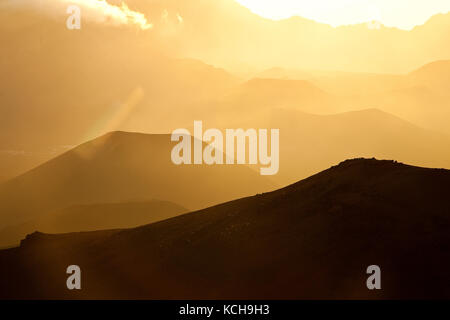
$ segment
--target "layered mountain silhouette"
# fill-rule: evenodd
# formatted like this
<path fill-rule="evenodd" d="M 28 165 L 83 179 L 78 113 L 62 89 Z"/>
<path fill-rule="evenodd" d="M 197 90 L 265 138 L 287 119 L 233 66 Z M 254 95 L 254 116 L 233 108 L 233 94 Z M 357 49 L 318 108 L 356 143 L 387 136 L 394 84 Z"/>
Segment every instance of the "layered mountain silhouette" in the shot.
<path fill-rule="evenodd" d="M 83 29 L 73 32 L 65 27 L 66 15 L 53 17 L 38 10 L 2 6 L 0 14 L 0 41 L 2 48 L 0 55 L 0 93 L 2 98 L 0 108 L 0 149 L 15 149 L 17 143 L 27 149 L 39 147 L 44 148 L 55 145 L 76 145 L 111 131 L 120 130 L 159 133 L 169 132 L 180 125 L 180 120 L 189 115 L 188 106 L 219 96 L 238 83 L 236 77 L 221 69 L 170 51 L 164 51 L 154 32 L 137 32 L 136 28 L 114 27 L 84 21 Z"/>
<path fill-rule="evenodd" d="M 450 223 L 447 187 L 450 182 L 450 171 L 409 166 L 392 161 L 380 161 L 373 159 L 349 160 L 304 180 L 277 191 L 230 202 L 156 223 L 132 229 L 53 235 L 35 233 L 22 240 L 21 247 L 0 251 L 0 297 L 5 298 L 112 298 L 186 299 L 193 298 L 259 299 L 276 298 L 366 299 L 449 298 L 450 238 L 448 231 Z M 82 290 L 67 291 L 65 269 L 72 264 L 78 264 L 82 271 Z M 371 264 L 381 267 L 382 290 L 368 290 L 366 286 L 366 270 Z"/>
<path fill-rule="evenodd" d="M 373 157 L 388 159 L 397 159 L 403 162 L 431 167 L 443 167 L 448 168 L 450 164 L 450 136 L 423 129 L 390 114 L 376 109 L 363 110 L 330 115 L 314 115 L 288 110 L 274 110 L 268 117 L 271 127 L 278 127 L 283 128 L 280 132 L 280 158 L 283 162 L 278 178 L 285 183 L 293 183 L 295 179 L 304 178 L 345 158 L 364 157 Z"/>
<path fill-rule="evenodd" d="M 215 123 L 213 118 L 206 123 L 212 127 L 227 128 L 280 128 L 280 168 L 278 174 L 271 178 L 282 185 L 290 184 L 316 173 L 344 159 L 360 157 L 373 157 L 387 159 L 397 159 L 402 162 L 423 166 L 448 168 L 450 164 L 450 137 L 435 131 L 424 129 L 391 114 L 377 109 L 368 109 L 330 114 L 313 114 L 300 111 L 301 106 L 288 108 L 267 107 L 247 113 L 243 104 L 239 110 L 241 117 L 233 118 L 232 113 L 222 112 Z"/>
<path fill-rule="evenodd" d="M 221 122 L 207 121 L 204 127 L 247 128 L 251 125 L 260 128 L 280 128 L 280 169 L 278 174 L 267 179 L 259 175 L 257 166 L 252 170 L 244 166 L 175 166 L 169 158 L 173 145 L 169 135 L 151 135 L 134 133 L 114 132 L 84 144 L 0 186 L 1 225 L 5 232 L 0 239 L 0 246 L 15 245 L 25 233 L 29 233 L 48 223 L 39 219 L 74 205 L 132 201 L 136 199 L 159 199 L 174 202 L 192 210 L 273 189 L 277 186 L 287 185 L 317 172 L 345 158 L 364 157 L 393 158 L 416 165 L 425 165 L 431 167 L 448 167 L 450 163 L 450 138 L 445 135 L 422 129 L 387 113 L 373 109 L 330 115 L 314 115 L 291 109 L 270 108 L 261 107 L 249 122 L 242 110 L 240 119 L 235 119 L 227 112 L 220 115 Z M 239 91 L 250 99 L 254 99 L 250 91 Z M 67 229 L 45 229 L 56 232 Z M 267 81 L 263 80 L 256 86 L 265 85 Z M 78 232 L 84 229 L 69 229 Z M 115 227 L 126 227 L 119 224 Z"/>
<path fill-rule="evenodd" d="M 121 6 L 122 0 L 106 0 L 96 10 L 79 1 L 83 14 L 81 30 L 67 30 L 64 4 L 59 0 L 35 1 L 0 0 L 0 248 L 19 246 L 0 251 L 0 298 L 236 299 L 329 299 L 450 298 L 450 225 L 448 191 L 450 171 L 438 168 L 450 168 L 450 90 L 450 13 L 436 15 L 410 31 L 364 24 L 335 27 L 298 17 L 276 21 L 263 18 L 233 0 L 125 0 L 131 10 L 144 14 L 153 28 L 142 30 L 128 14 L 114 17 L 103 10 L 110 4 Z M 193 120 L 201 120 L 205 129 L 280 129 L 280 166 L 277 176 L 261 177 L 258 165 L 176 165 L 172 163 L 170 134 L 177 128 L 192 129 Z M 66 267 L 75 263 L 82 268 L 82 291 L 66 290 Z M 381 266 L 382 290 L 368 291 L 366 268 L 371 265 Z M 379 162 L 372 157 L 397 160 Z"/>
<path fill-rule="evenodd" d="M 299 17 L 275 21 L 260 17 L 233 0 L 218 0 L 213 2 L 206 0 L 155 0 L 147 3 L 137 0 L 127 0 L 131 6 L 144 13 L 155 23 L 155 32 L 159 26 L 163 28 L 161 16 L 165 9 L 173 20 L 178 12 L 183 17 L 184 25 L 173 38 L 180 47 L 188 51 L 190 55 L 217 65 L 233 65 L 232 61 L 263 68 L 270 68 L 276 66 L 305 69 L 360 71 L 391 73 L 408 72 L 419 65 L 448 57 L 450 48 L 447 44 L 450 36 L 450 14 L 438 14 L 430 18 L 425 24 L 408 31 L 382 26 L 378 29 L 372 29 L 365 23 L 354 25 L 335 27 Z"/>
<path fill-rule="evenodd" d="M 450 63 L 447 59 L 426 64 L 406 74 L 389 74 L 363 73 L 291 69 L 281 68 L 271 68 L 256 76 L 263 76 L 275 79 L 282 79 L 288 88 L 290 82 L 297 80 L 305 81 L 327 93 L 332 98 L 327 101 L 315 99 L 313 103 L 304 103 L 302 99 L 297 99 L 297 106 L 300 110 L 318 114 L 359 110 L 365 108 L 376 108 L 392 114 L 423 127 L 449 134 L 450 132 L 446 119 L 450 116 L 448 106 L 450 99 L 447 86 L 450 76 Z M 266 88 L 264 95 L 274 94 L 278 89 Z M 281 105 L 284 98 L 281 94 L 279 99 L 273 103 Z"/>
<path fill-rule="evenodd" d="M 155 199 L 173 202 L 191 210 L 202 208 L 233 199 L 275 189 L 276 184 L 244 165 L 186 165 L 176 166 L 171 159 L 171 150 L 176 143 L 171 142 L 171 135 L 154 135 L 120 132 L 112 132 L 77 147 L 12 180 L 0 185 L 0 222 L 3 227 L 28 222 L 73 205 L 125 202 Z"/>
<path fill-rule="evenodd" d="M 426 86 L 433 90 L 445 94 L 449 94 L 445 84 L 448 80 L 450 76 L 450 60 L 440 60 L 425 64 L 418 68 L 413 68 L 411 72 L 398 74 L 384 74 L 380 73 L 352 72 L 303 69 L 290 69 L 278 67 L 268 69 L 254 76 L 264 78 L 290 80 L 307 80 L 324 90 L 338 96 L 367 95 L 377 93 L 385 93 L 391 91 L 417 86 Z"/>
<path fill-rule="evenodd" d="M 14 7 L 4 7 L 0 15 L 1 68 L 4 72 L 0 76 L 2 102 L 0 108 L 0 149 L 12 149 L 8 145 L 13 141 L 32 146 L 47 147 L 51 145 L 75 145 L 113 130 L 165 133 L 183 125 L 191 115 L 191 107 L 201 103 L 209 105 L 208 111 L 214 113 L 213 102 L 239 85 L 239 79 L 214 65 L 240 71 L 240 64 L 250 64 L 259 71 L 276 66 L 301 70 L 343 70 L 347 73 L 329 72 L 318 79 L 316 73 L 312 73 L 311 83 L 332 95 L 342 92 L 355 97 L 342 103 L 338 98 L 330 102 L 341 107 L 340 112 L 364 108 L 379 108 L 425 127 L 435 127 L 443 131 L 448 127 L 442 120 L 449 100 L 436 95 L 430 100 L 419 100 L 419 107 L 415 102 L 414 95 L 404 98 L 384 93 L 420 85 L 414 81 L 398 87 L 397 83 L 404 77 L 390 73 L 406 73 L 432 61 L 440 61 L 449 55 L 448 41 L 450 26 L 449 15 L 437 15 L 424 25 L 409 31 L 383 27 L 379 30 L 369 30 L 365 24 L 335 28 L 301 18 L 273 21 L 261 18 L 232 0 L 198 0 L 142 1 L 128 0 L 130 8 L 143 12 L 155 26 L 152 30 L 136 32 L 135 28 L 115 27 L 84 21 L 83 29 L 73 32 L 65 28 L 66 15 L 50 16 L 40 11 Z M 167 35 L 162 15 L 166 12 L 172 21 L 179 15 L 183 17 L 183 24 L 175 34 Z M 286 97 L 281 96 L 274 104 L 316 105 L 322 100 L 309 101 L 302 96 L 295 102 L 288 92 Z M 366 74 L 346 74 L 351 71 L 389 73 L 388 75 Z M 318 113 L 329 111 L 329 98 Z M 426 70 L 437 70 L 442 74 L 446 69 L 440 65 Z M 447 76 L 442 76 L 439 87 L 445 89 Z M 412 78 L 425 79 L 419 73 Z M 417 46 L 422 50 L 410 50 Z M 367 95 L 375 91 L 377 96 Z M 198 60 L 180 58 L 190 57 Z"/>
<path fill-rule="evenodd" d="M 11 246 L 16 245 L 28 234 L 37 230 L 48 233 L 60 233 L 114 229 L 127 228 L 135 227 L 170 218 L 187 212 L 188 210 L 176 204 L 170 202 L 153 200 L 154 201 L 147 201 L 77 205 L 70 206 L 38 217 L 34 220 L 6 227 L 0 229 L 0 245 L 5 246 Z"/>

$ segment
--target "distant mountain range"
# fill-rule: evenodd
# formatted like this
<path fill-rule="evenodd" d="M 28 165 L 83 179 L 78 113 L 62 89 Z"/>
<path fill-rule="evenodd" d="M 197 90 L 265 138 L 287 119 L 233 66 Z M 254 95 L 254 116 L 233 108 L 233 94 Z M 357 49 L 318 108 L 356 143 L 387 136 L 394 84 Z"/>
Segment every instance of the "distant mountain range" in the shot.
<path fill-rule="evenodd" d="M 449 107 L 450 95 L 447 84 L 450 80 L 450 60 L 442 60 L 427 64 L 407 74 L 385 74 L 363 73 L 340 72 L 311 70 L 307 71 L 278 68 L 271 68 L 255 76 L 283 80 L 287 89 L 300 80 L 320 89 L 329 96 L 329 100 L 318 97 L 310 101 L 303 99 L 291 100 L 289 106 L 304 111 L 318 114 L 356 110 L 364 108 L 376 108 L 396 115 L 417 125 L 450 134 L 450 130 L 446 120 L 450 115 Z M 263 96 L 274 95 L 277 91 L 276 85 L 273 89 L 265 88 Z M 284 105 L 285 98 L 281 93 L 278 100 L 272 99 L 274 105 Z"/>
<path fill-rule="evenodd" d="M 249 112 L 259 104 L 278 107 L 297 106 L 301 111 L 319 114 L 373 108 L 384 110 L 423 127 L 450 133 L 445 119 L 449 116 L 447 87 L 450 51 L 446 39 L 450 39 L 450 15 L 437 15 L 425 24 L 409 32 L 387 27 L 371 31 L 364 25 L 335 28 L 301 18 L 273 21 L 261 18 L 232 0 L 160 0 L 144 1 L 128 0 L 130 7 L 146 14 L 155 26 L 153 30 L 141 31 L 125 27 L 116 28 L 87 21 L 81 30 L 72 32 L 65 28 L 66 15 L 50 16 L 35 10 L 5 8 L 0 13 L 0 67 L 3 71 L 0 75 L 0 150 L 17 150 L 19 145 L 28 150 L 58 145 L 76 145 L 111 131 L 118 130 L 157 133 L 166 133 L 200 118 L 214 117 L 215 111 L 233 98 L 244 98 L 238 106 Z M 175 19 L 178 12 L 183 18 L 183 24 L 176 33 L 167 35 L 162 16 L 167 11 L 169 19 Z M 254 80 L 247 81 L 220 68 L 225 66 L 237 74 L 246 73 L 244 65 L 252 65 Z M 282 70 L 287 70 L 288 78 L 283 82 L 270 79 L 284 77 Z M 243 107 L 244 100 L 253 103 Z M 24 167 L 12 170 L 18 174 Z M 286 80 L 307 80 L 303 83 Z"/>
<path fill-rule="evenodd" d="M 450 59 L 450 13 L 437 15 L 410 31 L 384 27 L 372 29 L 365 24 L 335 27 L 298 17 L 277 21 L 264 19 L 232 0 L 125 0 L 130 9 L 144 13 L 154 28 L 147 30 L 85 16 L 81 30 L 67 30 L 65 12 L 50 9 L 55 0 L 31 7 L 26 1 L 0 1 L 0 248 L 21 246 L 0 251 L 0 298 L 8 298 L 247 299 L 365 299 L 450 298 L 450 206 L 448 194 L 450 170 L 422 168 L 450 168 Z M 173 165 L 170 133 L 179 128 L 191 129 L 194 120 L 202 120 L 205 129 L 280 129 L 280 170 L 276 176 L 261 176 L 253 165 Z M 83 291 L 67 291 L 65 285 L 67 265 L 78 264 L 82 270 Z M 381 266 L 383 291 L 366 290 L 367 265 Z M 344 159 L 356 158 L 324 170 Z M 107 0 L 120 6 L 122 0 Z"/>
<path fill-rule="evenodd" d="M 373 157 L 385 159 L 394 159 L 411 164 L 432 167 L 448 168 L 450 164 L 450 136 L 433 131 L 424 129 L 391 114 L 375 109 L 367 109 L 355 111 L 320 115 L 303 112 L 293 106 L 284 108 L 278 108 L 273 105 L 265 107 L 257 103 L 253 105 L 249 102 L 252 94 L 242 94 L 240 98 L 224 105 L 234 107 L 229 113 L 225 107 L 222 113 L 218 113 L 216 122 L 212 119 L 206 123 L 212 127 L 216 126 L 224 128 L 247 128 L 251 125 L 256 128 L 280 128 L 280 169 L 278 174 L 272 177 L 276 181 L 283 186 L 307 177 L 343 159 L 359 157 Z M 267 88 L 262 95 L 271 97 L 271 89 Z M 239 110 L 240 117 L 234 119 L 233 114 Z M 248 110 L 244 109 L 246 105 L 254 107 Z M 242 106 L 239 102 L 246 99 Z M 271 101 L 269 97 L 264 101 Z M 269 79 L 267 83 L 273 82 Z"/>
<path fill-rule="evenodd" d="M 253 113 L 247 114 L 253 118 L 250 123 L 243 107 L 239 118 L 232 117 L 236 110 L 224 108 L 217 118 L 205 123 L 205 128 L 247 128 L 251 124 L 257 128 L 280 128 L 280 168 L 277 176 L 265 177 L 259 175 L 259 167 L 228 165 L 205 165 L 177 166 L 171 162 L 170 155 L 174 143 L 170 141 L 170 135 L 154 135 L 120 132 L 113 132 L 83 144 L 7 182 L 0 185 L 0 225 L 4 232 L 0 239 L 0 245 L 4 246 L 16 243 L 26 234 L 36 230 L 57 232 L 103 229 L 101 222 L 94 224 L 84 223 L 89 229 L 69 229 L 54 221 L 57 212 L 81 205 L 89 212 L 93 205 L 115 202 L 123 203 L 154 199 L 173 202 L 191 210 L 203 208 L 223 202 L 267 191 L 293 183 L 337 162 L 344 158 L 364 157 L 390 158 L 417 165 L 445 168 L 450 167 L 450 137 L 418 127 L 392 115 L 378 110 L 372 109 L 328 115 L 313 115 L 290 108 L 259 107 L 256 102 Z M 268 84 L 263 101 L 270 101 L 270 90 L 278 80 L 265 80 L 261 79 L 237 92 L 237 99 L 230 95 L 230 103 L 225 105 L 239 110 L 241 101 L 250 106 L 251 101 L 258 98 L 250 88 L 254 85 L 260 87 Z M 304 84 L 300 80 L 294 87 L 302 86 L 314 93 L 322 94 L 319 89 Z M 111 222 L 111 227 L 125 227 L 129 224 Z M 281 89 L 289 90 L 289 86 L 282 85 Z M 53 224 L 61 227 L 45 228 Z"/>
<path fill-rule="evenodd" d="M 302 70 L 277 67 L 268 69 L 253 76 L 261 78 L 289 80 L 301 80 L 308 81 L 318 86 L 323 90 L 334 94 L 338 96 L 365 95 L 380 93 L 384 93 L 398 89 L 407 88 L 418 86 L 425 86 L 435 91 L 448 94 L 445 84 L 450 78 L 450 60 L 441 60 L 425 64 L 418 68 L 414 68 L 409 73 L 400 74 L 364 73 L 324 70 L 316 70 L 308 69 Z"/>
<path fill-rule="evenodd" d="M 238 70 L 240 66 L 251 66 L 259 68 L 270 68 L 274 66 L 280 66 L 289 68 L 388 73 L 405 73 L 421 65 L 437 60 L 448 59 L 450 55 L 450 14 L 438 14 L 432 17 L 423 25 L 408 31 L 382 26 L 378 29 L 370 29 L 366 23 L 338 27 L 334 27 L 300 17 L 294 17 L 278 21 L 262 18 L 233 0 L 154 0 L 150 1 L 128 0 L 127 3 L 133 8 L 144 13 L 156 25 L 153 31 L 163 38 L 165 25 L 161 18 L 164 11 L 168 13 L 168 18 L 175 21 L 177 13 L 183 17 L 183 26 L 169 38 L 172 43 L 170 48 L 212 64 L 233 67 Z"/>
<path fill-rule="evenodd" d="M 0 186 L 0 225 L 4 227 L 32 221 L 69 206 L 138 201 L 155 199 L 173 202 L 191 210 L 203 208 L 226 201 L 275 189 L 277 184 L 244 165 L 188 165 L 176 166 L 171 159 L 171 151 L 174 145 L 170 135 L 154 135 L 120 132 L 113 132 L 81 145 L 5 183 Z"/>
<path fill-rule="evenodd" d="M 0 298 L 55 298 L 188 299 L 196 298 L 257 299 L 350 299 L 402 299 L 431 298 L 448 299 L 450 295 L 450 233 L 449 202 L 446 189 L 450 182 L 450 171 L 409 166 L 390 161 L 379 161 L 372 159 L 357 159 L 346 161 L 309 178 L 277 191 L 234 201 L 134 229 L 51 235 L 36 233 L 28 236 L 18 248 L 0 251 Z M 69 291 L 65 287 L 67 265 L 78 264 L 82 271 L 82 290 Z M 382 290 L 368 290 L 366 286 L 366 268 L 372 264 L 381 267 Z"/>

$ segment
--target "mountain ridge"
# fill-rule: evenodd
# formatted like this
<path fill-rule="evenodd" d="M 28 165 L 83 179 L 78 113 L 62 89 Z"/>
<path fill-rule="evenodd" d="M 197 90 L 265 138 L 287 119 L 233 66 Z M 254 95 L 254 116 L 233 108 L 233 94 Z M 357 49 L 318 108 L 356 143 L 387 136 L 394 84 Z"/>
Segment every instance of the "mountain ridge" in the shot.
<path fill-rule="evenodd" d="M 0 286 L 0 296 L 12 297 L 158 299 L 405 299 L 448 298 L 450 294 L 449 277 L 447 271 L 450 266 L 449 203 L 445 189 L 450 181 L 450 170 L 415 167 L 385 160 L 355 159 L 340 164 L 289 186 L 275 191 L 233 201 L 134 229 L 58 235 L 34 234 L 27 237 L 19 248 L 0 251 L 0 282 L 6 286 Z M 65 279 L 56 272 L 71 260 L 82 265 L 84 286 L 82 291 L 72 292 L 62 289 Z M 365 269 L 372 264 L 380 265 L 382 272 L 382 290 L 367 291 Z M 34 293 L 34 286 L 39 286 L 39 293 Z M 25 272 L 34 267 L 34 274 Z M 90 252 L 97 252 L 95 259 Z M 116 274 L 123 274 L 123 281 Z"/>
<path fill-rule="evenodd" d="M 86 142 L 22 175 L 0 185 L 0 205 L 3 213 L 0 217 L 4 226 L 26 221 L 46 213 L 72 205 L 95 203 L 120 202 L 135 198 L 150 198 L 175 202 L 188 209 L 205 207 L 217 203 L 273 188 L 276 184 L 245 165 L 226 166 L 190 165 L 177 166 L 171 160 L 171 150 L 176 143 L 172 142 L 169 134 L 156 135 L 116 131 Z M 234 185 L 237 180 L 241 181 L 238 186 Z M 191 189 L 194 184 L 198 189 Z"/>

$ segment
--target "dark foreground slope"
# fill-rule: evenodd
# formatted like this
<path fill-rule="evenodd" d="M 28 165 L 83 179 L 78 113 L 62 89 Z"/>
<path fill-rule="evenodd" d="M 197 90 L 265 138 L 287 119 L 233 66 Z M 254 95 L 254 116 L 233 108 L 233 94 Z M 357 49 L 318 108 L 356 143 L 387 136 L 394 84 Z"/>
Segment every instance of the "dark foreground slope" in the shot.
<path fill-rule="evenodd" d="M 348 161 L 288 187 L 274 192 L 238 200 L 135 229 L 52 235 L 37 233 L 28 236 L 22 243 L 21 247 L 0 252 L 0 298 L 7 298 L 276 298 L 450 298 L 450 201 L 448 197 L 450 171 L 441 169 L 426 169 L 385 161 L 359 159 Z M 70 291 L 66 289 L 66 267 L 72 264 L 80 265 L 82 272 L 82 291 Z M 381 266 L 382 291 L 369 291 L 366 286 L 366 268 L 373 264 Z"/>

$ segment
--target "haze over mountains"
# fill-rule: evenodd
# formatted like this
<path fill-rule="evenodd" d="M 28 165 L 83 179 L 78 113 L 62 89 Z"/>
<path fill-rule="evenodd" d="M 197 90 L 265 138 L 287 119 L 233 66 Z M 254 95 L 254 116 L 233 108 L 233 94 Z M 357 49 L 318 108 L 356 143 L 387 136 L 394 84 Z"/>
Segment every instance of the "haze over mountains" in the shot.
<path fill-rule="evenodd" d="M 438 15 L 410 31 L 388 28 L 371 29 L 364 24 L 336 28 L 298 17 L 277 21 L 262 18 L 232 0 L 125 0 L 131 10 L 148 18 L 146 29 L 138 23 L 114 22 L 115 17 L 83 15 L 81 31 L 66 29 L 67 14 L 53 6 L 58 0 L 28 1 L 0 0 L 0 247 L 17 245 L 25 238 L 20 247 L 0 251 L 0 298 L 167 298 L 288 299 L 305 298 L 450 298 L 449 211 L 448 190 L 450 161 L 450 14 Z M 191 131 L 195 119 L 203 122 L 203 129 L 280 129 L 280 172 L 272 177 L 260 176 L 259 165 L 173 165 L 170 133 L 182 127 Z M 66 291 L 66 266 L 76 263 L 83 269 L 83 291 Z M 366 267 L 373 264 L 382 265 L 383 290 L 370 292 L 366 289 Z M 119 0 L 107 0 L 109 4 L 121 5 Z M 363 157 L 395 160 L 355 159 Z"/>
<path fill-rule="evenodd" d="M 242 199 L 156 223 L 133 229 L 57 235 L 32 234 L 23 241 L 20 248 L 0 251 L 0 298 L 93 298 L 208 299 L 212 298 L 241 299 L 296 299 L 300 298 L 341 299 L 367 299 L 450 298 L 450 291 L 448 270 L 450 266 L 449 204 L 446 187 L 450 182 L 450 172 L 446 170 L 418 168 L 389 161 L 357 159 L 347 161 L 288 187 L 269 193 Z M 83 271 L 83 290 L 66 291 L 64 269 L 75 261 L 80 265 Z M 373 264 L 382 266 L 383 290 L 366 290 L 366 267 Z"/>
<path fill-rule="evenodd" d="M 178 51 L 190 57 L 196 57 L 209 63 L 230 67 L 245 66 L 254 66 L 259 68 L 281 66 L 291 68 L 389 73 L 403 73 L 434 60 L 448 59 L 450 55 L 449 39 L 450 35 L 450 14 L 440 14 L 431 18 L 428 22 L 409 31 L 381 26 L 381 29 L 371 29 L 365 24 L 335 27 L 298 17 L 277 21 L 262 18 L 233 0 L 219 0 L 215 1 L 201 0 L 155 0 L 149 1 L 129 0 L 129 6 L 145 14 L 155 25 L 155 32 L 163 26 L 162 13 L 167 10 L 169 19 L 176 19 L 177 13 L 183 17 L 183 26 L 172 36 Z"/>
<path fill-rule="evenodd" d="M 148 201 L 113 203 L 102 203 L 82 205 L 74 205 L 38 216 L 31 220 L 26 222 L 8 226 L 0 229 L 0 246 L 4 247 L 9 246 L 17 246 L 25 236 L 38 230 L 49 233 L 59 233 L 103 230 L 135 227 L 166 219 L 188 212 L 188 210 L 174 203 L 163 201 L 152 200 Z"/>
<path fill-rule="evenodd" d="M 228 101 L 222 98 L 232 95 L 244 80 L 219 68 L 227 67 L 234 72 L 245 73 L 242 64 L 261 71 L 276 66 L 296 69 L 313 76 L 305 79 L 324 93 L 311 96 L 288 82 L 281 91 L 276 85 L 254 102 L 259 102 L 272 93 L 269 102 L 278 107 L 295 105 L 303 111 L 319 114 L 373 108 L 379 108 L 424 127 L 450 133 L 445 121 L 448 116 L 448 92 L 446 84 L 450 74 L 443 61 L 408 76 L 390 75 L 394 73 L 407 73 L 435 60 L 448 59 L 450 55 L 446 40 L 450 31 L 450 18 L 446 15 L 435 16 L 426 24 L 411 31 L 392 29 L 370 30 L 364 25 L 335 28 L 298 18 L 281 21 L 263 19 L 231 0 L 206 1 L 200 0 L 142 1 L 127 1 L 130 8 L 143 12 L 154 25 L 152 30 L 138 30 L 131 26 L 116 27 L 85 21 L 81 30 L 71 31 L 65 28 L 66 15 L 50 16 L 36 9 L 4 7 L 0 15 L 1 69 L 0 146 L 1 150 L 27 150 L 62 145 L 76 145 L 113 130 L 166 133 L 192 122 L 193 117 L 206 116 Z M 176 32 L 167 34 L 168 23 L 161 15 L 166 12 L 170 21 L 176 20 L 177 13 L 184 19 Z M 317 69 L 346 71 L 317 73 Z M 374 72 L 379 74 L 356 74 L 349 71 Z M 298 93 L 289 94 L 289 86 Z"/>
<path fill-rule="evenodd" d="M 268 178 L 259 176 L 258 169 L 252 170 L 243 166 L 175 166 L 169 157 L 174 144 L 168 135 L 150 135 L 120 132 L 111 133 L 77 147 L 45 164 L 0 186 L 1 211 L 7 214 L 2 215 L 3 234 L 0 238 L 0 244 L 4 246 L 17 243 L 25 234 L 36 230 L 62 232 L 68 228 L 45 228 L 56 222 L 44 222 L 57 216 L 54 212 L 74 205 L 116 202 L 126 202 L 143 199 L 156 199 L 172 201 L 190 209 L 202 208 L 229 200 L 271 190 L 278 186 L 288 185 L 317 172 L 343 159 L 355 157 L 375 157 L 397 159 L 414 164 L 435 167 L 450 167 L 450 140 L 447 136 L 420 128 L 386 113 L 373 109 L 330 115 L 315 115 L 288 109 L 266 108 L 262 107 L 253 118 L 253 125 L 263 128 L 282 128 L 280 140 L 280 158 L 281 164 L 279 173 Z M 236 119 L 226 124 L 237 128 L 246 123 Z M 111 223 L 112 227 L 126 227 L 123 223 Z M 99 221 L 91 225 L 100 228 L 103 222 Z M 220 115 L 220 119 L 227 119 L 226 115 Z M 220 124 L 210 121 L 211 125 Z"/>
<path fill-rule="evenodd" d="M 0 149 L 0 183 L 4 182 L 21 174 L 58 155 L 68 150 L 72 146 L 57 146 L 49 148 L 45 148 L 41 147 L 32 149 L 28 146 L 24 148 L 17 144 L 16 144 L 14 149 Z"/>
<path fill-rule="evenodd" d="M 288 83 L 300 80 L 305 81 L 321 89 L 331 95 L 334 100 L 330 103 L 317 101 L 311 105 L 315 106 L 313 113 L 326 113 L 342 111 L 357 110 L 365 108 L 376 108 L 396 115 L 404 119 L 426 128 L 443 132 L 450 134 L 450 130 L 448 124 L 450 97 L 447 83 L 450 79 L 450 59 L 427 64 L 407 74 L 401 75 L 321 71 L 310 71 L 292 70 L 281 68 L 272 68 L 258 74 L 259 77 L 281 79 Z M 296 106 L 306 112 L 305 107 L 310 107 L 299 99 Z"/>
<path fill-rule="evenodd" d="M 244 89 L 242 101 L 238 102 L 238 108 L 250 109 L 259 104 L 277 107 L 294 106 L 302 111 L 319 114 L 374 108 L 379 108 L 424 127 L 450 133 L 446 122 L 449 100 L 446 83 L 450 74 L 446 61 L 430 65 L 407 76 L 395 75 L 355 74 L 348 71 L 410 72 L 431 61 L 449 57 L 446 38 L 450 29 L 447 15 L 433 17 L 428 23 L 409 32 L 393 29 L 369 30 L 365 25 L 335 28 L 298 18 L 281 21 L 263 19 L 231 0 L 203 1 L 172 1 L 129 1 L 129 7 L 145 14 L 154 25 L 152 30 L 137 30 L 133 27 L 115 27 L 85 21 L 81 30 L 71 31 L 65 28 L 66 15 L 50 16 L 36 9 L 4 7 L 0 15 L 1 69 L 0 150 L 25 150 L 60 145 L 76 145 L 113 130 L 166 133 L 190 123 L 196 118 L 210 116 L 218 108 L 226 105 L 231 97 L 240 98 L 237 92 Z M 257 79 L 241 84 L 243 80 L 205 62 L 243 72 L 239 65 L 248 64 L 259 70 L 276 66 L 306 70 L 308 83 L 262 83 Z M 183 17 L 183 22 L 175 32 L 167 34 L 168 22 L 176 20 L 176 13 Z M 252 105 L 245 104 L 249 89 L 257 93 Z M 317 69 L 342 70 L 347 72 L 309 72 Z M 411 50 L 405 41 L 413 43 L 422 50 Z M 421 44 L 439 39 L 439 52 L 435 44 Z M 323 47 L 332 44 L 333 48 L 318 48 L 317 37 Z M 364 67 L 351 67 L 350 63 L 362 63 Z M 390 48 L 409 51 L 389 53 Z M 164 12 L 168 14 L 167 21 L 161 17 Z M 347 59 L 345 63 L 334 59 Z M 259 58 L 269 60 L 262 63 Z"/>
<path fill-rule="evenodd" d="M 283 186 L 307 177 L 344 159 L 359 157 L 374 157 L 382 159 L 394 159 L 416 165 L 444 168 L 450 167 L 450 136 L 421 128 L 392 115 L 376 109 L 369 109 L 329 115 L 314 115 L 290 109 L 271 109 L 254 116 L 253 124 L 258 127 L 281 128 L 280 135 L 280 172 L 272 178 Z M 237 121 L 231 125 L 238 127 L 241 123 Z"/>
<path fill-rule="evenodd" d="M 174 126 L 174 122 L 190 113 L 182 108 L 218 95 L 236 83 L 235 78 L 224 71 L 194 60 L 170 58 L 160 53 L 151 33 L 138 33 L 134 30 L 97 26 L 87 27 L 79 32 L 71 32 L 63 26 L 59 28 L 59 22 L 34 14 L 30 17 L 19 12 L 15 15 L 14 28 L 0 31 L 0 41 L 6 45 L 0 54 L 2 107 L 0 147 L 12 149 L 18 144 L 30 147 L 56 145 L 76 145 L 110 131 L 126 128 L 130 131 L 149 128 L 148 123 L 141 118 L 151 119 L 152 133 L 166 133 L 172 131 L 158 124 L 158 119 L 174 118 L 167 126 Z M 10 19 L 1 20 L 5 25 L 12 17 L 6 16 Z M 6 9 L 0 15 L 8 15 Z M 55 130 L 61 134 L 54 135 Z"/>
<path fill-rule="evenodd" d="M 72 205 L 119 202 L 154 199 L 174 202 L 191 210 L 198 209 L 222 202 L 275 189 L 276 183 L 245 166 L 232 165 L 214 166 L 203 165 L 187 166 L 178 166 L 173 163 L 170 156 L 174 144 L 170 139 L 170 135 L 150 135 L 134 133 L 113 132 L 81 145 L 46 163 L 0 186 L 0 203 L 2 214 L 0 220 L 2 225 L 9 225 L 26 222 L 52 212 Z"/>

